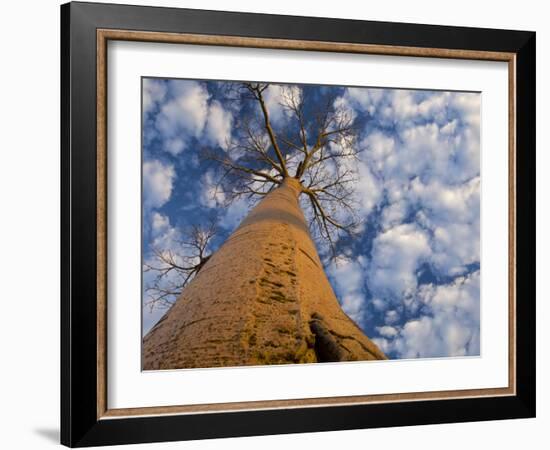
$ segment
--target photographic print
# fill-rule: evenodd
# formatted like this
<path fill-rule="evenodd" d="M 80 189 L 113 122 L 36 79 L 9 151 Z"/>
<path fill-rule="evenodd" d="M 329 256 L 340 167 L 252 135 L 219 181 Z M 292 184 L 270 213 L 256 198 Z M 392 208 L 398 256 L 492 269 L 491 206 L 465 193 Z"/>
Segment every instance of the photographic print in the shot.
<path fill-rule="evenodd" d="M 438 91 L 393 88 L 297 84 L 276 82 L 143 78 L 142 86 L 142 369 L 151 370 L 480 356 L 480 96 L 478 92 Z"/>

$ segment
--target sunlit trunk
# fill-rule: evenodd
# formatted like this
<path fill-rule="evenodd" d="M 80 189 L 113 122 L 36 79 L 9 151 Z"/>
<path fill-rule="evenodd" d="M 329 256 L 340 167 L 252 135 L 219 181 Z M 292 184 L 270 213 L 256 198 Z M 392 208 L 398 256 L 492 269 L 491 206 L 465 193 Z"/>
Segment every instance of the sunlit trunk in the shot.
<path fill-rule="evenodd" d="M 297 179 L 287 178 L 283 184 L 269 194 L 257 205 L 217 252 L 211 257 L 166 315 L 144 338 L 144 369 L 158 369 L 316 362 L 385 359 L 384 355 L 342 310 L 326 276 L 298 201 L 301 189 Z"/>

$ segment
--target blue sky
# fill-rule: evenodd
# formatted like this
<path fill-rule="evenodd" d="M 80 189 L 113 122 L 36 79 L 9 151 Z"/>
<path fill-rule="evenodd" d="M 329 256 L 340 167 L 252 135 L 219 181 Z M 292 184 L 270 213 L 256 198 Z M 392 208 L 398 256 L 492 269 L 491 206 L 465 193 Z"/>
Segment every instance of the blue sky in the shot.
<path fill-rule="evenodd" d="M 373 88 L 295 85 L 306 106 L 306 115 L 319 108 L 318 102 L 328 94 L 340 105 L 353 114 L 361 151 L 357 169 L 360 176 L 356 189 L 362 226 L 358 235 L 350 242 L 340 241 L 336 261 L 326 260 L 326 271 L 343 309 L 350 315 L 390 358 L 407 358 L 479 355 L 480 349 L 480 94 L 470 93 Z M 235 135 L 235 125 L 249 111 L 249 103 L 228 99 L 221 83 L 214 81 L 149 79 L 143 78 L 143 258 L 148 262 L 153 247 L 181 251 L 178 243 L 183 229 L 192 224 L 201 224 L 216 216 L 221 228 L 212 249 L 221 245 L 253 205 L 255 200 L 240 199 L 228 205 L 226 196 L 215 188 L 219 167 L 200 155 L 208 148 L 223 153 Z M 280 104 L 281 86 L 273 84 L 266 92 L 266 102 L 275 130 L 284 128 L 290 119 Z M 143 328 L 146 333 L 165 311 L 143 308 Z M 324 254 L 323 242 L 318 242 L 319 251 Z M 149 274 L 144 274 L 144 283 L 148 282 Z"/>

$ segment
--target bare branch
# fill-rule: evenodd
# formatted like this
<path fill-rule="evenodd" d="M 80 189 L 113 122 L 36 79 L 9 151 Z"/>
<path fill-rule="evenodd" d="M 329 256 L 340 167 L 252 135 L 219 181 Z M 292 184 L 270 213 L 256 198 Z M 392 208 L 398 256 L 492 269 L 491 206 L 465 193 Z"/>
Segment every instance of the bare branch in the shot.
<path fill-rule="evenodd" d="M 152 310 L 156 308 L 166 309 L 170 307 L 177 299 L 186 285 L 194 278 L 211 256 L 210 247 L 212 239 L 216 236 L 217 230 L 216 222 L 213 220 L 205 226 L 191 226 L 184 234 L 183 239 L 176 241 L 178 253 L 171 249 L 153 248 L 153 258 L 144 264 L 143 272 L 146 274 L 150 273 L 154 275 L 145 287 L 145 304 Z"/>
<path fill-rule="evenodd" d="M 265 101 L 263 97 L 263 92 L 269 85 L 251 84 L 247 84 L 248 89 L 255 95 L 260 105 L 263 114 L 264 120 L 265 128 L 268 134 L 273 148 L 276 154 L 279 163 L 282 170 L 282 174 L 284 177 L 288 176 L 288 172 L 286 166 L 285 159 L 280 149 L 274 132 L 270 122 L 269 113 L 266 106 Z"/>
<path fill-rule="evenodd" d="M 221 158 L 215 155 L 209 156 L 213 160 L 217 161 L 227 168 L 233 171 L 241 172 L 250 175 L 254 175 L 261 178 L 276 184 L 280 184 L 280 180 L 276 178 L 268 173 L 243 166 L 232 161 L 228 158 Z"/>
<path fill-rule="evenodd" d="M 328 90 L 320 96 L 318 92 L 312 96 L 307 87 L 279 86 L 279 106 L 284 110 L 284 120 L 277 123 L 277 130 L 273 126 L 266 102 L 266 94 L 269 84 L 249 82 L 236 85 L 231 89 L 233 93 L 238 92 L 234 99 L 240 102 L 251 102 L 259 108 L 243 108 L 233 134 L 233 141 L 226 152 L 211 155 L 210 159 L 218 163 L 220 179 L 219 185 L 228 201 L 241 197 L 253 199 L 263 197 L 293 173 L 303 186 L 303 193 L 310 200 L 305 203 L 312 230 L 334 250 L 339 234 L 352 232 L 358 222 L 356 218 L 358 204 L 355 195 L 355 188 L 359 179 L 357 167 L 360 151 L 357 142 L 357 131 L 353 112 L 336 97 L 335 90 Z"/>

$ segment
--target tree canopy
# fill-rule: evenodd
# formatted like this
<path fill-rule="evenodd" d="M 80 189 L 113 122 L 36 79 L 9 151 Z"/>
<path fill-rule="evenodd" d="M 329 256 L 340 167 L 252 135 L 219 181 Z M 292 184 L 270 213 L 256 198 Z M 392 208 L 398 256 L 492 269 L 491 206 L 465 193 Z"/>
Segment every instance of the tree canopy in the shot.
<path fill-rule="evenodd" d="M 285 178 L 292 177 L 300 179 L 306 212 L 314 237 L 320 237 L 329 244 L 333 256 L 336 255 L 335 244 L 341 232 L 351 233 L 357 225 L 355 186 L 358 180 L 357 161 L 359 150 L 353 112 L 332 93 L 321 94 L 291 85 L 271 85 L 267 83 L 227 83 L 226 94 L 236 102 L 249 104 L 235 124 L 231 140 L 227 142 L 224 150 L 208 149 L 205 153 L 207 158 L 217 162 L 222 167 L 217 188 L 224 192 L 226 198 L 230 201 L 242 196 L 253 197 L 262 197 L 282 183 Z M 277 124 L 272 120 L 266 98 L 267 89 L 279 89 L 278 101 L 284 113 L 285 120 Z"/>

